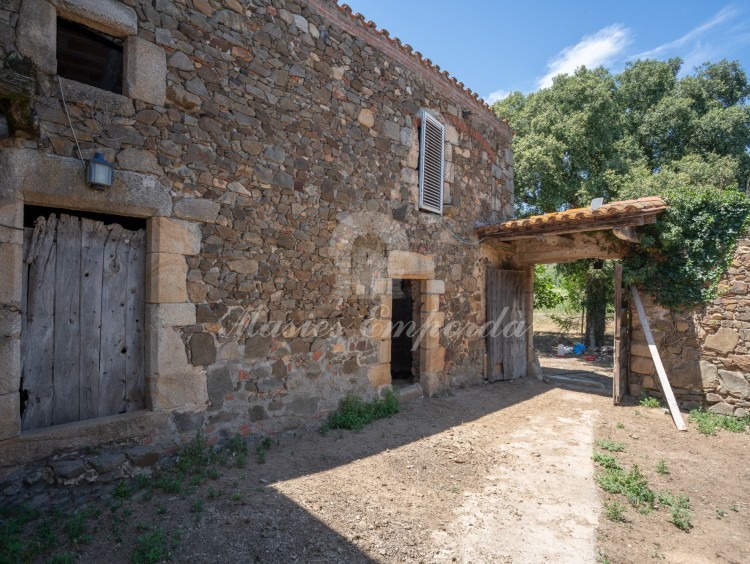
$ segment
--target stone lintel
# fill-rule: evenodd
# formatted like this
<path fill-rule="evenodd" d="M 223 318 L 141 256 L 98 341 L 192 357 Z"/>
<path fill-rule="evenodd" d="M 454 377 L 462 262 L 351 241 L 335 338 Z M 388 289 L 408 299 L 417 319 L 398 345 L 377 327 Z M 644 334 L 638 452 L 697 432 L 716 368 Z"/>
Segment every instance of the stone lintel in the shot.
<path fill-rule="evenodd" d="M 435 275 L 435 265 L 432 256 L 414 252 L 393 250 L 388 255 L 388 276 L 393 279 L 414 279 L 425 280 L 434 279 Z"/>
<path fill-rule="evenodd" d="M 132 8 L 117 0 L 54 0 L 57 6 L 58 15 L 66 19 L 77 22 L 116 37 L 126 37 L 138 34 L 138 19 L 136 13 Z"/>
<path fill-rule="evenodd" d="M 172 211 L 172 201 L 168 191 L 152 176 L 135 172 L 115 171 L 113 186 L 102 190 L 91 189 L 86 183 L 84 166 L 79 159 L 45 154 L 40 151 L 28 149 L 3 149 L 0 153 L 0 168 L 3 172 L 3 181 L 0 185 L 0 203 L 22 201 L 26 204 L 137 217 L 170 216 Z"/>

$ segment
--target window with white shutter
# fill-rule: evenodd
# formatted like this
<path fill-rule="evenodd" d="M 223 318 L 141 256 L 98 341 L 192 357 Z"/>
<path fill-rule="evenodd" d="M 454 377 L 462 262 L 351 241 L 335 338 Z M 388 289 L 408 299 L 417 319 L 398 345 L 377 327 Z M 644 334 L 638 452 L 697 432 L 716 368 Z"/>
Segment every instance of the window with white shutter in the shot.
<path fill-rule="evenodd" d="M 419 208 L 442 215 L 443 209 L 444 152 L 444 145 L 445 127 L 434 117 L 423 109 L 421 116 L 419 171 Z"/>

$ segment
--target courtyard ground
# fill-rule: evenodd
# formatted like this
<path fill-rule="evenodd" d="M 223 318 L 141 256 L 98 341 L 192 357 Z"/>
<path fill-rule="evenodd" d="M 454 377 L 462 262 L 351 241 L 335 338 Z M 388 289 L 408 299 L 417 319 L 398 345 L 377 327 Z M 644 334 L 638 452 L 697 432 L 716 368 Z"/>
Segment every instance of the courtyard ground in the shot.
<path fill-rule="evenodd" d="M 87 506 L 69 506 L 36 517 L 24 527 L 23 543 L 49 541 L 36 560 L 95 562 L 161 561 L 190 562 L 587 562 L 746 562 L 750 561 L 750 466 L 748 462 L 748 434 L 700 435 L 692 423 L 687 433 L 677 433 L 668 414 L 636 405 L 615 407 L 606 395 L 562 389 L 533 379 L 459 389 L 453 395 L 407 402 L 397 416 L 375 422 L 360 432 L 336 431 L 275 437 L 257 454 L 251 449 L 245 467 L 215 465 L 201 485 L 186 478 L 179 493 L 154 480 L 103 488 Z M 625 450 L 612 453 L 626 469 L 637 463 L 652 489 L 690 496 L 692 528 L 685 532 L 670 522 L 670 512 L 661 507 L 642 514 L 621 495 L 605 493 L 596 485 L 595 474 L 603 470 L 592 462 L 592 452 L 603 438 Z M 614 502 L 622 504 L 622 522 L 606 518 Z M 670 473 L 658 474 L 661 460 Z"/>

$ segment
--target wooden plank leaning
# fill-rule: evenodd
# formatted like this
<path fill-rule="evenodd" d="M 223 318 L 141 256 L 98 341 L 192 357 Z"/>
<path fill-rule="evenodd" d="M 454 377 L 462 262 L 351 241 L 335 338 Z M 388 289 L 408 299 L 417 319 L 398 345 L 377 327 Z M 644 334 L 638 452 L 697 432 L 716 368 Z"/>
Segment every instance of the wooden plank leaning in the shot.
<path fill-rule="evenodd" d="M 688 430 L 679 410 L 675 397 L 659 354 L 641 301 L 639 293 L 636 287 L 631 285 L 631 292 L 636 305 L 641 324 L 645 335 L 652 358 L 658 374 L 661 387 L 667 401 L 674 422 L 678 430 L 683 431 Z"/>

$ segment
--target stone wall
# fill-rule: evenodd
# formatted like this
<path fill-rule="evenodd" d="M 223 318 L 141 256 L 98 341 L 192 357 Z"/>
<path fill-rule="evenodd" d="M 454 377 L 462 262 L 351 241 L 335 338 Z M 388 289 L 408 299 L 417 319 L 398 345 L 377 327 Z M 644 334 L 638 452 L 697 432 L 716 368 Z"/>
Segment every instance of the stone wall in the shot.
<path fill-rule="evenodd" d="M 0 224 L 20 229 L 25 204 L 148 218 L 146 375 L 151 409 L 169 413 L 168 423 L 154 430 L 149 441 L 196 433 L 273 433 L 325 417 L 347 392 L 371 396 L 389 385 L 390 343 L 378 330 L 387 320 L 391 278 L 421 279 L 423 325 L 438 328 L 449 322 L 484 323 L 483 276 L 492 255 L 458 239 L 474 239 L 473 226 L 512 216 L 513 176 L 509 128 L 473 95 L 426 60 L 331 1 L 255 0 L 9 0 L 0 6 L 0 65 L 9 70 L 12 60 L 33 63 L 34 93 L 29 128 L 11 130 L 0 143 L 5 186 L 0 190 Z M 125 96 L 55 78 L 54 47 L 48 36 L 58 14 L 122 38 L 125 50 Z M 429 394 L 482 380 L 485 349 L 481 337 L 427 336 L 418 351 L 422 386 Z M 446 125 L 445 217 L 418 211 L 419 114 L 425 108 Z M 118 166 L 115 185 L 103 193 L 85 187 L 76 142 L 87 159 L 98 150 Z M 4 318 L 0 364 L 17 359 L 20 291 L 0 292 Z M 12 274 L 21 263 L 21 247 L 12 230 L 0 232 L 0 264 Z M 16 411 L 21 371 L 11 366 L 0 393 L 3 414 Z M 243 324 L 251 320 L 286 324 L 278 336 L 250 335 Z M 16 419 L 0 420 L 0 439 L 19 435 Z M 331 338 L 319 323 L 340 323 L 344 330 Z M 367 253 L 353 253 L 364 240 Z"/>
<path fill-rule="evenodd" d="M 750 280 L 750 237 L 740 241 L 733 261 L 718 289 L 718 297 L 706 307 L 681 313 L 673 313 L 657 305 L 650 299 L 644 299 L 644 306 L 667 373 L 679 404 L 685 408 L 705 407 L 719 414 L 742 416 L 750 412 L 750 296 L 747 291 Z M 631 309 L 632 329 L 629 388 L 630 394 L 637 397 L 643 393 L 659 395 L 658 380 L 634 305 Z"/>

